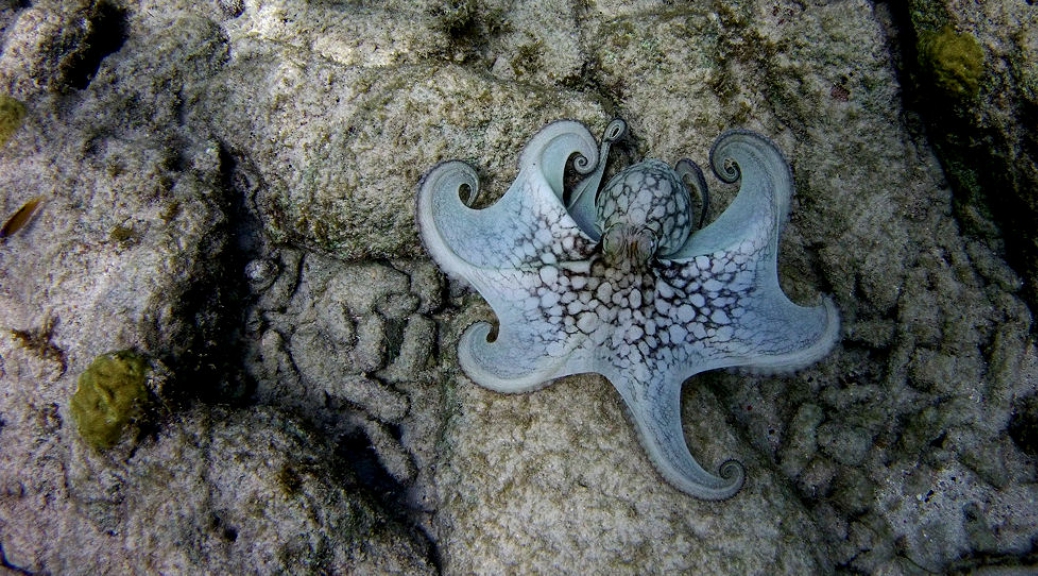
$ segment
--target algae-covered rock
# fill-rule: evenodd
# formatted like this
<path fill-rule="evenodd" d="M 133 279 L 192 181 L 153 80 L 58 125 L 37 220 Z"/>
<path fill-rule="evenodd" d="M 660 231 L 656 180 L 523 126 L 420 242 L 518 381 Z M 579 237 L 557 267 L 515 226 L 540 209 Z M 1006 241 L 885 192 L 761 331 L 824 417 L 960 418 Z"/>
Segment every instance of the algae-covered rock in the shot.
<path fill-rule="evenodd" d="M 978 3 L 947 2 L 943 0 L 909 0 L 906 7 L 907 32 L 915 34 L 918 58 L 903 58 L 907 107 L 925 121 L 927 137 L 934 149 L 956 195 L 955 211 L 966 233 L 1003 242 L 1006 261 L 1022 275 L 1024 297 L 1033 310 L 1038 304 L 1038 194 L 1038 157 L 1033 127 L 1038 109 L 1038 83 L 1034 71 L 1038 69 L 1038 12 L 1026 2 L 1001 1 Z M 918 101 L 912 102 L 914 92 Z"/>
<path fill-rule="evenodd" d="M 77 390 L 71 400 L 70 409 L 80 434 L 87 443 L 99 449 L 110 448 L 119 442 L 128 426 L 141 415 L 148 396 L 146 380 L 151 368 L 146 358 L 132 351 L 120 351 L 99 356 L 80 377 Z"/>

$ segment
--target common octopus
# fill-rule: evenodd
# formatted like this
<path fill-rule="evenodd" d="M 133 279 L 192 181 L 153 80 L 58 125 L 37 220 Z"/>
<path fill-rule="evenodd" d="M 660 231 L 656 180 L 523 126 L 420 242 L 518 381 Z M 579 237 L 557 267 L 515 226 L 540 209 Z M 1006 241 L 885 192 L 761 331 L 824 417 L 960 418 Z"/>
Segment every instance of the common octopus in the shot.
<path fill-rule="evenodd" d="M 498 201 L 483 209 L 471 208 L 478 193 L 478 173 L 464 161 L 445 161 L 426 173 L 419 188 L 416 217 L 426 249 L 445 272 L 474 286 L 495 311 L 500 326 L 494 339 L 491 324 L 482 321 L 466 328 L 458 347 L 459 365 L 474 382 L 494 391 L 516 393 L 535 390 L 562 376 L 598 372 L 609 380 L 625 401 L 648 455 L 661 475 L 676 488 L 699 499 L 724 499 L 738 492 L 746 479 L 743 465 L 731 459 L 721 465 L 717 476 L 707 471 L 691 456 L 682 430 L 680 403 L 683 382 L 702 371 L 742 366 L 763 371 L 793 371 L 823 358 L 839 338 L 838 312 L 829 297 L 814 307 L 797 306 L 780 289 L 777 271 L 778 239 L 788 215 L 793 179 L 788 163 L 770 140 L 753 132 L 738 130 L 721 134 L 710 151 L 710 165 L 723 182 L 741 181 L 738 195 L 715 221 L 696 231 L 691 190 L 706 204 L 707 185 L 698 165 L 683 159 L 673 169 L 659 160 L 647 160 L 620 171 L 599 191 L 610 145 L 623 136 L 627 125 L 620 119 L 608 124 L 600 149 L 590 131 L 580 122 L 564 120 L 549 124 L 533 137 L 520 157 L 518 178 Z M 581 180 L 567 193 L 564 175 L 569 159 Z"/>

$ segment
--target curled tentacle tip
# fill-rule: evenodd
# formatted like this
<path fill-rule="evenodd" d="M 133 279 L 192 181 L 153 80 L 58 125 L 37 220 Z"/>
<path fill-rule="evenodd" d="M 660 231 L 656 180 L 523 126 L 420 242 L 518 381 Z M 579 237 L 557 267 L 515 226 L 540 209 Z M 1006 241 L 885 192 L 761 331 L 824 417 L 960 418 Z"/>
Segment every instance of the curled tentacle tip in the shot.
<path fill-rule="evenodd" d="M 458 193 L 466 207 L 473 208 L 479 195 L 479 191 L 477 186 L 469 184 L 463 184 L 459 186 Z M 468 190 L 467 194 L 464 192 L 466 187 Z"/>
<path fill-rule="evenodd" d="M 709 499 L 723 500 L 731 497 L 738 493 L 744 485 L 746 476 L 745 469 L 739 461 L 731 459 L 724 462 L 720 467 L 718 473 L 720 478 L 724 480 L 726 484 L 720 487 L 717 491 L 710 495 L 703 495 Z"/>
<path fill-rule="evenodd" d="M 739 166 L 735 159 L 727 158 L 712 162 L 713 169 L 718 178 L 727 183 L 733 183 L 740 179 L 741 175 L 741 171 Z"/>
<path fill-rule="evenodd" d="M 719 474 L 721 478 L 728 480 L 737 479 L 740 488 L 745 478 L 745 467 L 737 460 L 731 459 L 723 462 L 719 469 Z"/>
<path fill-rule="evenodd" d="M 709 193 L 704 174 L 699 165 L 690 159 L 684 158 L 675 163 L 675 170 L 681 178 L 684 183 L 690 186 L 692 192 L 698 196 L 701 206 L 701 210 L 696 228 L 702 228 L 705 222 L 709 211 L 710 203 Z"/>
<path fill-rule="evenodd" d="M 611 143 L 616 141 L 623 137 L 627 129 L 627 125 L 625 121 L 619 118 L 615 118 L 609 123 L 604 133 L 603 140 Z"/>

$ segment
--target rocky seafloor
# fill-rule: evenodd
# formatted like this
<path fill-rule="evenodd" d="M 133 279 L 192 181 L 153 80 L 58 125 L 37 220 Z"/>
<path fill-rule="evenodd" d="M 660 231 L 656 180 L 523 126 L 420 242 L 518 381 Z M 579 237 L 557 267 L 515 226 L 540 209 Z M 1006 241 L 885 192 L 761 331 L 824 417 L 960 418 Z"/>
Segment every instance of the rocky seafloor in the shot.
<path fill-rule="evenodd" d="M 7 222 L 0 247 L 0 574 L 396 573 L 749 574 L 1024 574 L 1038 568 L 1038 364 L 1031 310 L 1038 301 L 1038 140 L 1038 8 L 1026 1 L 606 1 L 10 0 L 0 3 L 0 217 Z M 830 293 L 842 315 L 842 341 L 822 362 L 791 375 L 706 372 L 685 383 L 683 407 L 687 444 L 708 470 L 733 457 L 744 463 L 749 481 L 735 497 L 719 502 L 699 501 L 673 489 L 654 472 L 612 387 L 600 376 L 573 376 L 535 393 L 503 396 L 476 386 L 459 370 L 455 348 L 462 329 L 493 314 L 479 296 L 442 276 L 420 245 L 413 215 L 417 185 L 424 172 L 446 158 L 470 161 L 491 197 L 508 188 L 524 143 L 550 120 L 577 118 L 599 135 L 613 116 L 627 119 L 631 134 L 612 151 L 611 170 L 644 158 L 705 160 L 712 141 L 729 127 L 750 128 L 771 137 L 790 159 L 797 187 L 779 252 L 780 282 L 795 301 L 808 304 Z M 85 432 L 78 390 L 101 377 L 141 403 Z M 136 380 L 106 367 L 144 362 L 148 375 Z M 737 189 L 710 180 L 719 212 Z M 37 198 L 31 219 L 17 214 Z"/>

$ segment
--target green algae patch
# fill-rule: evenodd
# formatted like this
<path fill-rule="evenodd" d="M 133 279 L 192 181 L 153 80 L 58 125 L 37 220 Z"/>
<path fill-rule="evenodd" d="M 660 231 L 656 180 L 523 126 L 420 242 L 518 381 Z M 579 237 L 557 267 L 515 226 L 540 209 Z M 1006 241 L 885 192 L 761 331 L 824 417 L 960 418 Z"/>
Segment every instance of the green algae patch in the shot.
<path fill-rule="evenodd" d="M 17 100 L 7 95 L 0 95 L 0 146 L 3 146 L 18 129 L 21 125 L 26 113 L 26 108 L 24 104 Z"/>
<path fill-rule="evenodd" d="M 974 36 L 968 33 L 958 33 L 946 26 L 941 32 L 924 39 L 921 46 L 920 55 L 921 65 L 927 70 L 936 86 L 946 93 L 961 97 L 975 97 L 979 92 L 980 82 L 984 73 L 984 51 Z"/>
<path fill-rule="evenodd" d="M 79 379 L 77 390 L 71 400 L 71 414 L 83 439 L 92 446 L 99 449 L 111 448 L 119 442 L 129 425 L 142 415 L 148 396 L 146 382 L 151 367 L 145 357 L 131 351 L 119 351 L 98 356 Z"/>

